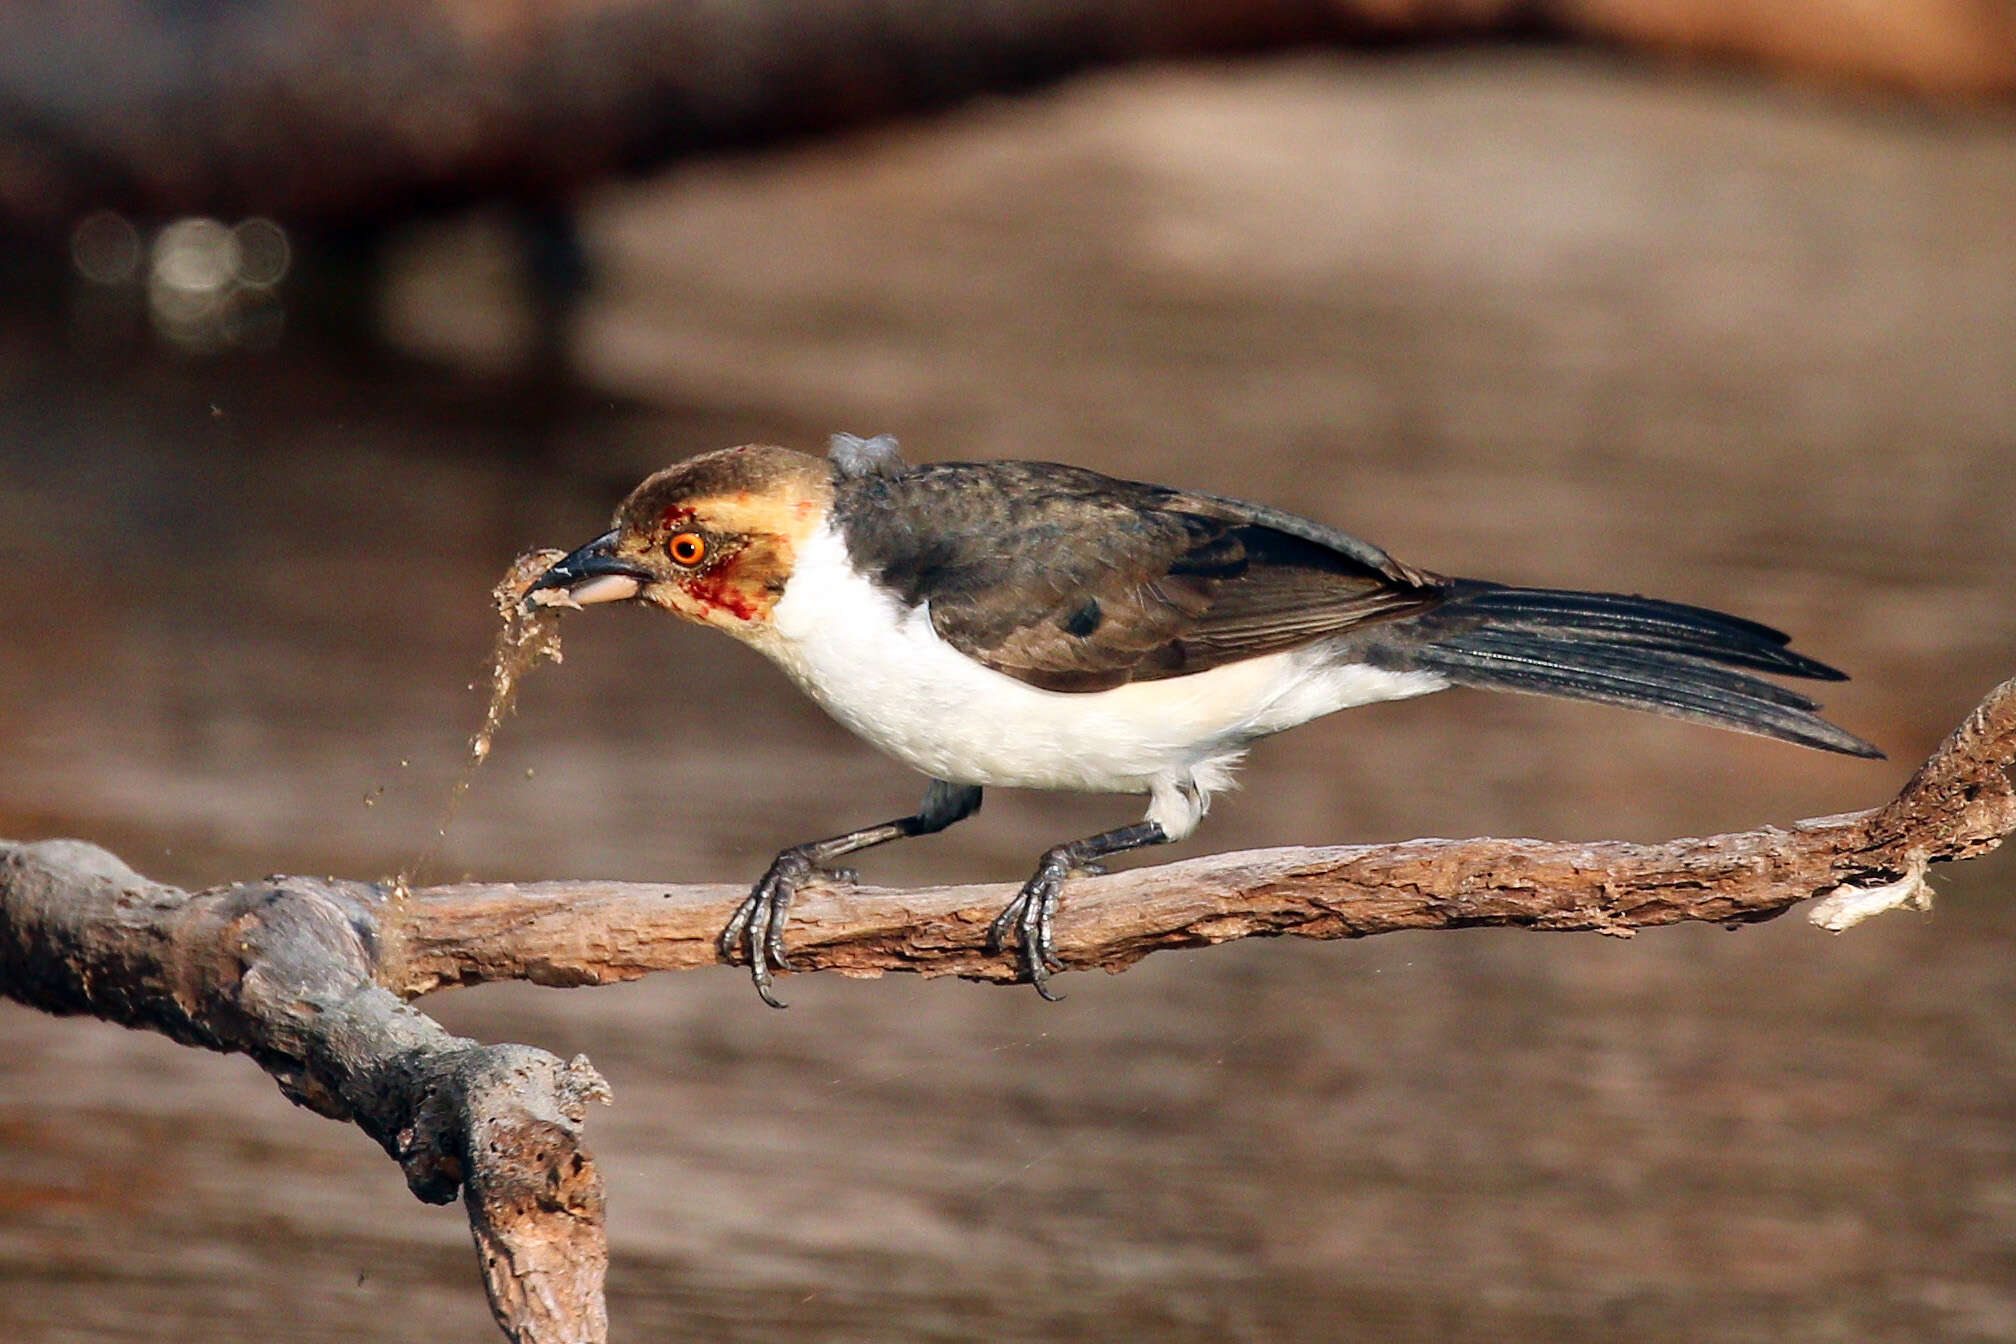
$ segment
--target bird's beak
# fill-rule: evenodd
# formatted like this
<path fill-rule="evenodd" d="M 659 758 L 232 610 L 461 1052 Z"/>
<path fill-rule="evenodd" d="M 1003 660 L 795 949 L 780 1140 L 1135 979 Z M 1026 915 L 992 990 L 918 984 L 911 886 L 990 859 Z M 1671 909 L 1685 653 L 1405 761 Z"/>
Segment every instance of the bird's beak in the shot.
<path fill-rule="evenodd" d="M 527 590 L 522 601 L 528 607 L 557 605 L 575 607 L 634 598 L 655 575 L 642 567 L 617 555 L 615 549 L 618 534 L 613 530 L 570 553 L 547 569 Z"/>

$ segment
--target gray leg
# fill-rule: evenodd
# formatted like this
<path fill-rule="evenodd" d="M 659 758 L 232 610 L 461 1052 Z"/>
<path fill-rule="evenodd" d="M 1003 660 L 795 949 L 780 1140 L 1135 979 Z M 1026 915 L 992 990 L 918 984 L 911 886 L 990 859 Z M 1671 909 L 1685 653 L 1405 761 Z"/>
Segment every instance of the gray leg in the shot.
<path fill-rule="evenodd" d="M 1170 838 L 1158 822 L 1143 821 L 1051 848 L 1045 853 L 1037 869 L 1018 894 L 990 925 L 989 949 L 997 953 L 1005 949 L 1011 929 L 1020 941 L 1030 981 L 1044 999 L 1054 1001 L 1063 997 L 1047 988 L 1050 973 L 1064 968 L 1054 954 L 1053 926 L 1055 910 L 1064 880 L 1073 870 L 1084 868 L 1103 857 L 1146 846 L 1167 843 Z"/>
<path fill-rule="evenodd" d="M 982 788 L 934 780 L 914 815 L 783 849 L 738 908 L 716 941 L 721 956 L 732 963 L 740 955 L 747 956 L 758 993 L 772 1007 L 786 1006 L 773 994 L 771 968 L 789 970 L 783 947 L 784 930 L 794 896 L 801 886 L 843 856 L 895 840 L 936 833 L 978 811 L 982 798 Z"/>

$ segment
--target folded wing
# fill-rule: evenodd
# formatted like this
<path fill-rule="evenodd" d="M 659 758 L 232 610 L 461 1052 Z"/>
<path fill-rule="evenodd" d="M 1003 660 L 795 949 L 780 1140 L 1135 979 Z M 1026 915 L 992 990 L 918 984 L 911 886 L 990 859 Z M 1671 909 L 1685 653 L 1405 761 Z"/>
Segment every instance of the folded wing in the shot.
<path fill-rule="evenodd" d="M 1077 693 L 1191 673 L 1331 637 L 1362 625 L 1431 609 L 1443 600 L 1434 577 L 1402 567 L 1370 544 L 1255 504 L 1117 480 L 1059 463 L 990 462 L 926 465 L 897 478 L 851 482 L 838 507 L 864 510 L 849 531 L 853 557 L 911 604 L 927 604 L 934 628 L 947 642 L 981 663 L 1043 689 Z"/>

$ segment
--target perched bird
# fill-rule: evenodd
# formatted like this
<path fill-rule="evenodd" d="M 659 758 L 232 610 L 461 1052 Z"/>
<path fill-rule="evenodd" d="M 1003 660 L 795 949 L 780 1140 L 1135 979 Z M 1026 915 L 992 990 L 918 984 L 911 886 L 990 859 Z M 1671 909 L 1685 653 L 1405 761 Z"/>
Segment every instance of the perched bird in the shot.
<path fill-rule="evenodd" d="M 771 968 L 787 969 L 783 934 L 795 890 L 848 854 L 893 840 L 937 832 L 977 811 L 985 785 L 1148 795 L 1142 821 L 1052 847 L 989 932 L 993 949 L 1019 941 L 1029 980 L 1048 999 L 1056 902 L 1067 875 L 1111 854 L 1188 837 L 1253 741 L 1341 709 L 1468 685 L 1630 706 L 1855 756 L 1880 757 L 1874 746 L 1816 716 L 1815 701 L 1752 674 L 1841 681 L 1843 673 L 1789 649 L 1786 634 L 1722 612 L 1635 596 L 1519 587 L 1429 573 L 1335 529 L 1262 504 L 1111 478 L 1077 466 L 1020 460 L 905 465 L 890 439 L 838 436 L 828 459 L 755 444 L 701 455 L 649 476 L 619 507 L 611 530 L 551 565 L 524 601 L 569 606 L 632 599 L 722 631 L 758 649 L 844 726 L 933 780 L 915 814 L 782 850 L 720 935 L 724 957 L 747 959 L 760 994 L 775 1006 Z"/>

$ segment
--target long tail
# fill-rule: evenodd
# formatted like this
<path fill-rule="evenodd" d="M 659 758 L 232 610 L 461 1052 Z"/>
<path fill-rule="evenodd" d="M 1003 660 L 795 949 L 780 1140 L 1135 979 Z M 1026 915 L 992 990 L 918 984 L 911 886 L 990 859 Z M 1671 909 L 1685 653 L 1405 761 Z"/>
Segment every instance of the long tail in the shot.
<path fill-rule="evenodd" d="M 1532 693 L 1628 706 L 1860 757 L 1881 758 L 1880 749 L 1817 716 L 1817 701 L 1748 673 L 1753 672 L 1828 681 L 1846 680 L 1844 673 L 1790 649 L 1788 636 L 1772 628 L 1712 610 L 1630 595 L 1521 588 L 1456 579 L 1441 606 L 1395 626 L 1406 626 L 1405 647 L 1392 649 L 1408 666 L 1440 672 L 1459 685 Z"/>

